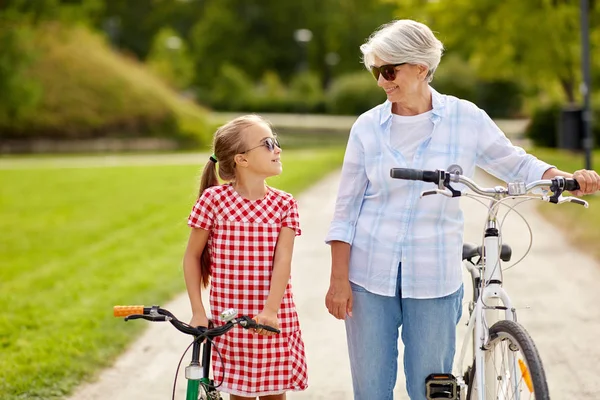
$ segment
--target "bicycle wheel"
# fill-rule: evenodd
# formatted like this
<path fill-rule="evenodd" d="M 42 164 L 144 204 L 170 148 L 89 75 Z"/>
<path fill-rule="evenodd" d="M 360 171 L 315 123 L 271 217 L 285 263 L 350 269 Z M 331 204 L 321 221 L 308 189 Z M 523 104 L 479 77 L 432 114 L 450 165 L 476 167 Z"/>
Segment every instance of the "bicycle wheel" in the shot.
<path fill-rule="evenodd" d="M 503 320 L 494 324 L 489 330 L 490 336 L 485 353 L 486 376 L 485 393 L 484 399 L 489 400 L 550 400 L 549 391 L 542 363 L 537 350 L 529 334 L 520 324 L 507 320 Z M 469 373 L 467 400 L 478 400 L 479 392 L 476 383 L 476 371 L 474 362 Z"/>

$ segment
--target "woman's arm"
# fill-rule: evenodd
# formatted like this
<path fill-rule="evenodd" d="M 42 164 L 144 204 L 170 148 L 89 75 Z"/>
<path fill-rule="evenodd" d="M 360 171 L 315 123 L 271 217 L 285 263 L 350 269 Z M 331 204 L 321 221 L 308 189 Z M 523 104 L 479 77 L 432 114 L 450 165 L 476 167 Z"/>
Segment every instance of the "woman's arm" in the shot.
<path fill-rule="evenodd" d="M 594 193 L 600 189 L 600 177 L 596 171 L 590 170 L 579 170 L 574 172 L 573 174 L 559 170 L 556 168 L 550 168 L 543 173 L 542 179 L 551 179 L 560 176 L 567 178 L 574 178 L 580 184 L 580 190 L 573 192 L 575 196 L 580 196 Z"/>
<path fill-rule="evenodd" d="M 262 312 L 255 317 L 259 324 L 263 324 L 271 326 L 275 328 L 279 328 L 277 316 L 284 294 L 290 278 L 291 270 L 291 265 L 293 249 L 296 233 L 292 228 L 282 226 L 277 242 L 275 251 L 272 275 L 270 285 L 270 290 Z M 259 330 L 258 334 L 273 335 L 273 332 L 263 330 Z"/>
<path fill-rule="evenodd" d="M 201 291 L 202 290 L 201 283 L 200 262 L 201 256 L 208 241 L 209 231 L 204 229 L 196 228 L 192 228 L 190 234 L 186 250 L 184 254 L 183 265 L 185 282 L 192 310 L 192 319 L 189 325 L 196 326 L 208 326 L 208 320 L 202 300 Z"/>
<path fill-rule="evenodd" d="M 329 313 L 338 319 L 344 319 L 347 315 L 352 317 L 352 305 L 353 301 L 349 278 L 349 270 L 350 244 L 340 241 L 331 241 L 332 267 L 330 281 L 330 287 L 326 296 L 325 302 Z"/>

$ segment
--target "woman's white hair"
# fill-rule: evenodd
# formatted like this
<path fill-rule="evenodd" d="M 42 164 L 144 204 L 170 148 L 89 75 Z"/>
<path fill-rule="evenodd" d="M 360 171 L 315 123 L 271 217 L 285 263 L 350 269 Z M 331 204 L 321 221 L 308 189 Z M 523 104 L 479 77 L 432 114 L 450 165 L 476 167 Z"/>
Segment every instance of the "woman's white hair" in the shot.
<path fill-rule="evenodd" d="M 440 61 L 444 48 L 442 42 L 436 38 L 430 28 L 423 24 L 412 20 L 404 19 L 390 22 L 378 28 L 360 48 L 363 55 L 363 63 L 369 71 L 376 57 L 393 64 L 406 63 L 421 65 L 428 67 L 427 81 L 431 82 L 435 71 Z"/>

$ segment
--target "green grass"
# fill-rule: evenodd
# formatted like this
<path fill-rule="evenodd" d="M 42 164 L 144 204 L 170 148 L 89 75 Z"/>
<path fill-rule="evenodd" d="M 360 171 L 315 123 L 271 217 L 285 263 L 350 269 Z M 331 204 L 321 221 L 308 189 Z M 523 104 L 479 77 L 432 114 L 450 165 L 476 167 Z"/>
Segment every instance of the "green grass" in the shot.
<path fill-rule="evenodd" d="M 600 249 L 597 244 L 600 239 L 600 195 L 584 196 L 591 206 L 587 209 L 573 204 L 564 204 L 559 207 L 549 204 L 541 204 L 539 209 L 545 217 L 560 229 L 568 231 L 568 236 L 571 243 L 600 260 Z M 536 148 L 528 151 L 532 154 L 566 172 L 572 172 L 585 167 L 584 154 L 557 150 Z M 600 151 L 595 151 L 592 155 L 592 169 L 600 172 Z"/>
<path fill-rule="evenodd" d="M 94 168 L 41 168 L 32 163 L 32 167 L 0 170 L 0 294 L 0 399 L 50 399 L 63 397 L 80 382 L 93 376 L 100 368 L 108 366 L 143 327 L 118 323 L 112 316 L 112 306 L 116 304 L 162 304 L 184 290 L 181 261 L 188 233 L 186 220 L 195 199 L 201 165 L 122 166 Z M 341 164 L 343 148 L 289 151 L 284 154 L 284 174 L 270 180 L 270 184 L 295 195 Z"/>

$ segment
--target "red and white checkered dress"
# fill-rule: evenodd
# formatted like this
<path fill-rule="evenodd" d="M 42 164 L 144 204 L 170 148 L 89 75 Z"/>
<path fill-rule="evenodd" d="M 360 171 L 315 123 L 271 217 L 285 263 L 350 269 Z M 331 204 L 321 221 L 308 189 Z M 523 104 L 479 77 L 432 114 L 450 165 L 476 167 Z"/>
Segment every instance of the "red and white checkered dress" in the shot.
<path fill-rule="evenodd" d="M 218 313 L 231 308 L 237 309 L 238 315 L 255 316 L 261 312 L 268 297 L 276 244 L 282 226 L 292 228 L 300 236 L 299 218 L 296 202 L 290 194 L 269 187 L 264 199 L 252 201 L 241 197 L 230 184 L 207 188 L 195 204 L 188 220 L 189 226 L 210 231 L 208 243 L 211 261 L 211 277 L 210 300 L 211 318 L 216 325 L 222 325 Z M 289 281 L 278 314 L 281 334 L 266 336 L 254 334 L 250 331 L 237 327 L 214 340 L 223 360 L 213 351 L 212 364 L 216 383 L 223 382 L 219 389 L 224 392 L 242 396 L 260 396 L 307 389 L 307 369 L 304 345 Z"/>

